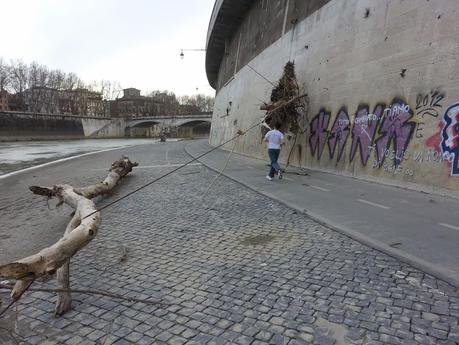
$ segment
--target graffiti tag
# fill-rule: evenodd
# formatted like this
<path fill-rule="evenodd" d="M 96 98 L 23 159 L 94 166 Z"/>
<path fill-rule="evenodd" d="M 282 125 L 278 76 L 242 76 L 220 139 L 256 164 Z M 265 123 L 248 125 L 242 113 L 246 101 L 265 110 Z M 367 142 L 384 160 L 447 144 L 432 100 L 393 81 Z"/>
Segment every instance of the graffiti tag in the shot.
<path fill-rule="evenodd" d="M 328 134 L 328 130 L 327 129 L 329 124 L 330 118 L 330 113 L 322 109 L 317 116 L 313 118 L 310 125 L 311 129 L 309 140 L 310 148 L 312 156 L 314 156 L 317 150 L 317 156 L 319 160 L 321 156 L 326 142 Z"/>
<path fill-rule="evenodd" d="M 359 149 L 362 165 L 366 165 L 370 156 L 371 151 L 373 148 L 373 143 L 376 130 L 385 107 L 383 104 L 377 104 L 373 111 L 373 114 L 369 114 L 369 107 L 366 105 L 359 105 L 352 130 L 352 141 L 350 153 L 350 161 L 353 161 L 358 146 Z"/>
<path fill-rule="evenodd" d="M 443 127 L 441 131 L 441 148 L 443 155 L 443 157 L 451 163 L 451 175 L 455 176 L 459 175 L 459 103 L 457 103 L 447 108 L 443 117 Z"/>
<path fill-rule="evenodd" d="M 328 145 L 330 158 L 333 158 L 337 145 L 338 147 L 338 152 L 337 161 L 340 161 L 341 157 L 344 152 L 345 146 L 350 130 L 350 122 L 349 117 L 345 108 L 343 108 L 339 111 L 331 130 L 330 130 L 329 134 Z"/>
<path fill-rule="evenodd" d="M 342 158 L 350 132 L 352 139 L 350 153 L 350 162 L 354 159 L 358 148 L 359 149 L 362 165 L 366 165 L 373 149 L 375 149 L 376 155 L 374 166 L 381 167 L 386 159 L 390 147 L 394 147 L 394 156 L 389 156 L 395 166 L 399 165 L 413 134 L 415 122 L 409 120 L 414 116 L 410 106 L 400 99 L 395 99 L 388 107 L 380 103 L 375 106 L 373 113 L 369 113 L 369 106 L 361 104 L 358 108 L 355 116 L 352 120 L 344 107 L 340 109 L 330 130 L 328 129 L 330 121 L 330 114 L 322 109 L 313 119 L 310 126 L 311 130 L 309 139 L 311 154 L 320 159 L 326 142 L 328 142 L 330 160 L 336 155 L 338 162 Z"/>
<path fill-rule="evenodd" d="M 394 165 L 399 165 L 405 151 L 411 139 L 415 126 L 415 122 L 409 120 L 413 117 L 413 113 L 409 106 L 399 99 L 395 99 L 388 108 L 384 109 L 384 116 L 378 132 L 382 135 L 375 141 L 376 149 L 376 159 L 380 167 L 382 165 L 385 159 L 385 150 L 389 148 L 392 143 L 395 150 Z"/>
<path fill-rule="evenodd" d="M 418 121 L 416 128 L 415 134 L 416 138 L 422 138 L 424 133 L 422 133 L 425 124 L 424 119 L 426 116 L 435 118 L 439 116 L 439 112 L 441 112 L 442 106 L 441 101 L 445 98 L 445 94 L 439 90 L 433 90 L 429 93 L 423 94 L 418 94 L 416 98 L 416 115 L 422 119 Z"/>

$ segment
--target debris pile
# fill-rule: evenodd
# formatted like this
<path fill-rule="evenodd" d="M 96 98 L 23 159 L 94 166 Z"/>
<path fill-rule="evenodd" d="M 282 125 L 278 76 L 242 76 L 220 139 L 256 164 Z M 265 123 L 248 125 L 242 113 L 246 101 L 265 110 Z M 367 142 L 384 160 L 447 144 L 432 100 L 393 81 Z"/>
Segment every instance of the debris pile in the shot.
<path fill-rule="evenodd" d="M 295 73 L 295 67 L 293 62 L 290 61 L 285 65 L 283 74 L 276 86 L 272 89 L 270 103 L 262 105 L 261 110 L 267 110 L 267 115 L 265 121 L 268 126 L 272 128 L 273 124 L 277 122 L 277 123 L 281 124 L 281 132 L 296 134 L 300 131 L 300 119 L 306 114 L 307 108 L 307 103 L 304 97 L 300 97 L 300 90 Z M 262 125 L 262 136 L 268 131 L 266 127 Z"/>

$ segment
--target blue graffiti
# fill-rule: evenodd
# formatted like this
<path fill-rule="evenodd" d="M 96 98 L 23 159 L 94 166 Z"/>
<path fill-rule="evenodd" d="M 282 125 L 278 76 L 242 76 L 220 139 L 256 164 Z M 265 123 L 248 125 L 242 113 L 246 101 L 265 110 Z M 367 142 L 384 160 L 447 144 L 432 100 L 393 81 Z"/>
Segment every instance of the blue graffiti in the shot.
<path fill-rule="evenodd" d="M 459 175 L 459 103 L 456 103 L 447 108 L 443 117 L 443 127 L 441 133 L 441 148 L 443 153 L 443 157 L 448 160 L 451 164 L 451 175 L 454 176 Z"/>

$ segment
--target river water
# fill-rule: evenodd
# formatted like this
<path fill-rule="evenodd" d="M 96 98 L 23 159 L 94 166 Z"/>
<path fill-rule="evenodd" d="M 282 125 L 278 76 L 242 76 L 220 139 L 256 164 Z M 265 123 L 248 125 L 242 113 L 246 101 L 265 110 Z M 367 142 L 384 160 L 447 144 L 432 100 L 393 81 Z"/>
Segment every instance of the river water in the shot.
<path fill-rule="evenodd" d="M 0 142 L 0 176 L 8 173 L 59 159 L 90 152 L 137 145 L 149 144 L 158 142 L 158 139 L 83 139 L 81 140 L 65 140 L 43 141 L 28 141 Z"/>

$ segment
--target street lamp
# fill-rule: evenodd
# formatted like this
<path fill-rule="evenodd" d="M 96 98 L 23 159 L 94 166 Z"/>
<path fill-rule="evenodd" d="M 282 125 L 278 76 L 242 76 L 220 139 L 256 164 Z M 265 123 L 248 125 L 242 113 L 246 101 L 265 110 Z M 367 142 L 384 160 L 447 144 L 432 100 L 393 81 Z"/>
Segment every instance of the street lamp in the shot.
<path fill-rule="evenodd" d="M 206 49 L 181 49 L 180 58 L 183 59 L 185 55 L 184 56 L 184 51 L 206 51 Z"/>

